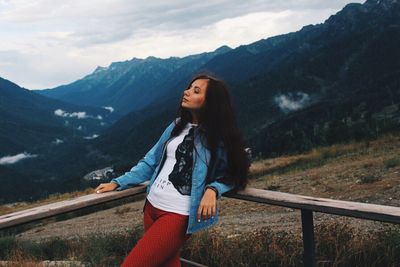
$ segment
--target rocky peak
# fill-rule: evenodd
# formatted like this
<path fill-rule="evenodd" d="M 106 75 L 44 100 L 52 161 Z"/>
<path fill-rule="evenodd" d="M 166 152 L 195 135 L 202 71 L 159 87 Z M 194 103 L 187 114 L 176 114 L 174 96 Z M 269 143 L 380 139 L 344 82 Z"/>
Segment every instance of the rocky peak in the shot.
<path fill-rule="evenodd" d="M 367 0 L 364 5 L 368 7 L 377 7 L 382 8 L 386 10 L 391 8 L 395 5 L 397 5 L 399 4 L 399 0 Z"/>
<path fill-rule="evenodd" d="M 107 70 L 107 67 L 105 67 L 97 66 L 97 67 L 93 73 L 93 74 L 101 72 Z"/>
<path fill-rule="evenodd" d="M 230 46 L 224 45 L 220 47 L 215 50 L 214 52 L 219 53 L 224 53 L 229 51 L 233 49 L 229 47 Z"/>

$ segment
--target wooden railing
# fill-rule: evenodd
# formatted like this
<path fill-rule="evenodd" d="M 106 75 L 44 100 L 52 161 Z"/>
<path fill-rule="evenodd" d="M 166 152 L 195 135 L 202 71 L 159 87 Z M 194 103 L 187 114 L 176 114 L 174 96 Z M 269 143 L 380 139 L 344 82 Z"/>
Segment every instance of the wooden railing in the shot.
<path fill-rule="evenodd" d="M 301 210 L 303 241 L 304 250 L 303 255 L 304 266 L 316 266 L 315 251 L 313 217 L 313 212 L 318 212 L 371 220 L 399 224 L 400 222 L 400 207 L 388 206 L 364 203 L 312 197 L 300 195 L 250 188 L 235 194 L 229 193 L 225 195 L 228 197 L 256 202 L 280 206 L 292 208 Z"/>
<path fill-rule="evenodd" d="M 316 266 L 315 251 L 313 217 L 313 212 L 318 212 L 359 218 L 377 221 L 400 224 L 400 207 L 387 206 L 322 198 L 318 198 L 279 192 L 252 188 L 248 188 L 237 193 L 227 193 L 223 196 L 233 198 L 292 208 L 301 210 L 302 225 L 304 252 L 303 254 L 305 266 Z M 136 187 L 121 191 L 116 191 L 99 194 L 92 194 L 75 198 L 76 199 L 62 201 L 42 206 L 24 210 L 0 216 L 0 230 L 58 215 L 105 203 L 112 201 L 145 193 L 146 185 L 141 185 Z M 204 266 L 196 263 L 181 259 L 185 266 Z"/>

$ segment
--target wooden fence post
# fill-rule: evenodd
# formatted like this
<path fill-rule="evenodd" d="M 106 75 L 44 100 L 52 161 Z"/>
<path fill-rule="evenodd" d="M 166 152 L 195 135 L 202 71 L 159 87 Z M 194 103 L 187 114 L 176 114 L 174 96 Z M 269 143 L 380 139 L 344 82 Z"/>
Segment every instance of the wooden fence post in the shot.
<path fill-rule="evenodd" d="M 314 231 L 313 218 L 313 213 L 311 210 L 301 209 L 302 228 L 303 240 L 304 253 L 303 256 L 304 266 L 309 267 L 316 267 L 315 254 Z"/>

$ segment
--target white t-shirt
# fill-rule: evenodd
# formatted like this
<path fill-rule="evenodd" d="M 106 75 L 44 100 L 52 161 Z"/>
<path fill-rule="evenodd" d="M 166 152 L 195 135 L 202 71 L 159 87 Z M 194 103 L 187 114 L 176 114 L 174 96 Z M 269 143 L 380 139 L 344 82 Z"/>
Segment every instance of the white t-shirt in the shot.
<path fill-rule="evenodd" d="M 190 129 L 198 125 L 197 124 L 187 123 L 186 125 L 180 134 L 169 141 L 166 150 L 165 161 L 159 173 L 151 187 L 147 198 L 150 203 L 155 207 L 162 210 L 189 216 L 190 202 L 191 176 L 192 172 L 186 174 L 186 180 L 180 180 L 179 186 L 175 181 L 170 179 L 169 175 L 173 172 L 175 166 L 175 171 L 179 168 L 183 168 L 183 161 L 181 161 L 181 167 L 174 165 L 178 162 L 176 158 L 177 154 L 176 151 L 179 145 L 183 142 L 186 135 L 188 135 Z M 193 164 L 192 162 L 189 167 L 192 168 Z M 183 177 L 177 177 L 174 179 L 179 179 Z"/>

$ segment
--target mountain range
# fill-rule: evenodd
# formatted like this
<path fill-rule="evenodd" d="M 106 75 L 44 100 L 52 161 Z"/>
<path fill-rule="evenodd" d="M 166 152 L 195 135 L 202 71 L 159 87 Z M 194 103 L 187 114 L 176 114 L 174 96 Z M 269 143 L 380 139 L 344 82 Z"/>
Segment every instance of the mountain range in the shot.
<path fill-rule="evenodd" d="M 36 149 L 39 156 L 6 165 L 0 165 L 0 181 L 18 175 L 34 188 L 28 194 L 31 198 L 42 197 L 52 192 L 63 192 L 88 186 L 81 178 L 91 171 L 113 165 L 117 175 L 131 168 L 152 146 L 168 123 L 176 116 L 183 90 L 195 73 L 206 72 L 224 79 L 230 87 L 239 125 L 255 157 L 268 157 L 308 150 L 314 147 L 341 142 L 374 138 L 385 132 L 399 130 L 400 116 L 400 7 L 398 0 L 369 0 L 362 4 L 349 4 L 321 24 L 304 26 L 301 30 L 265 39 L 232 49 L 224 45 L 215 51 L 181 58 L 174 57 L 166 59 L 151 57 L 113 63 L 108 67 L 99 67 L 92 73 L 73 83 L 46 90 L 37 90 L 30 92 L 4 80 L 0 82 L 1 123 L 9 122 L 8 130 L 0 133 L 6 138 L 15 137 L 13 145 L 7 148 L 8 140 L 0 144 L 11 153 L 31 152 L 29 142 L 18 147 L 18 140 L 23 140 L 26 133 L 19 130 L 30 124 L 41 132 L 41 149 Z M 94 118 L 84 134 L 99 133 L 95 138 L 85 139 L 83 134 L 75 128 L 81 120 L 76 119 L 73 127 L 67 127 L 61 116 L 54 115 L 57 109 L 60 114 L 84 111 L 93 118 L 100 116 L 109 123 L 102 129 Z M 2 106 L 12 98 L 8 94 L 15 91 L 21 93 L 34 104 L 31 111 L 19 113 L 17 107 L 25 106 L 16 97 L 12 105 Z M 16 188 L 15 184 L 21 184 L 21 178 L 0 189 L 3 202 L 25 199 L 23 194 L 6 194 Z M 37 108 L 46 106 L 51 107 L 41 113 L 46 115 L 35 121 L 32 116 Z M 60 145 L 44 145 L 58 136 L 65 136 L 66 142 Z M 15 119 L 16 114 L 20 114 L 20 125 L 10 125 Z M 41 101 L 48 101 L 46 105 L 36 104 Z M 5 83 L 8 91 L 2 89 Z"/>
<path fill-rule="evenodd" d="M 15 84 L 7 80 L 0 78 L 0 157 L 5 155 L 27 150 L 34 152 L 39 146 L 49 144 L 53 142 L 63 142 L 70 138 L 79 137 L 89 137 L 96 134 L 99 135 L 109 126 L 115 122 L 121 115 L 111 112 L 107 109 L 99 107 L 79 106 L 61 101 L 48 98 L 37 94 L 29 90 L 22 88 Z"/>
<path fill-rule="evenodd" d="M 226 46 L 223 46 L 210 53 L 202 53 L 181 58 L 177 57 L 172 57 L 165 59 L 150 57 L 143 59 L 134 58 L 130 60 L 122 62 L 116 62 L 107 67 L 97 67 L 94 72 L 73 83 L 46 90 L 34 90 L 39 94 L 71 103 L 79 105 L 102 106 L 112 106 L 117 113 L 126 114 L 133 111 L 138 111 L 148 106 L 156 97 L 164 96 L 167 88 L 175 88 L 179 82 L 184 81 L 211 59 L 216 56 L 222 54 L 232 49 Z"/>

